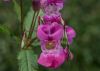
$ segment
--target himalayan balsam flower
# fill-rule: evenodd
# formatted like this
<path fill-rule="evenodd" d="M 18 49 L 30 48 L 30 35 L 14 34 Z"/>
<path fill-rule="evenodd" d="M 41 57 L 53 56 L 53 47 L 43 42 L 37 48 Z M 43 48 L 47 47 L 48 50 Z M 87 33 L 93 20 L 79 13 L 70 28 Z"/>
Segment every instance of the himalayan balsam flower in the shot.
<path fill-rule="evenodd" d="M 66 56 L 66 53 L 65 53 L 63 48 L 62 47 L 60 43 L 60 41 L 63 36 L 63 31 L 64 33 L 63 29 L 62 25 L 61 25 L 57 23 L 52 23 L 51 25 L 45 24 L 39 26 L 38 28 L 37 35 L 41 42 L 41 46 L 42 52 L 38 60 L 38 63 L 46 67 L 52 68 L 56 68 L 60 66 L 65 60 Z"/>
<path fill-rule="evenodd" d="M 61 14 L 59 12 L 63 7 L 63 0 L 41 0 L 41 3 L 40 1 L 42 8 L 46 14 L 50 14 L 49 15 L 53 13 L 57 14 Z"/>
<path fill-rule="evenodd" d="M 40 3 L 45 14 L 43 17 L 43 24 L 42 24 L 38 26 L 37 35 L 38 39 L 40 40 L 42 53 L 41 53 L 39 58 L 38 61 L 39 64 L 45 67 L 53 68 L 57 68 L 58 67 L 62 64 L 63 64 L 66 59 L 67 59 L 67 62 L 69 58 L 72 59 L 73 59 L 73 55 L 70 51 L 66 45 L 66 47 L 64 50 L 63 47 L 61 45 L 61 39 L 63 38 L 64 34 L 64 29 L 66 33 L 66 37 L 68 40 L 68 45 L 72 43 L 73 39 L 76 35 L 76 34 L 73 28 L 68 26 L 64 28 L 62 25 L 62 21 L 61 23 L 62 20 L 61 15 L 59 11 L 63 8 L 63 0 L 41 0 Z"/>
<path fill-rule="evenodd" d="M 75 38 L 76 34 L 75 30 L 71 27 L 67 26 L 65 30 L 66 30 L 66 35 L 68 40 L 68 44 L 71 44 L 73 42 L 73 38 Z"/>

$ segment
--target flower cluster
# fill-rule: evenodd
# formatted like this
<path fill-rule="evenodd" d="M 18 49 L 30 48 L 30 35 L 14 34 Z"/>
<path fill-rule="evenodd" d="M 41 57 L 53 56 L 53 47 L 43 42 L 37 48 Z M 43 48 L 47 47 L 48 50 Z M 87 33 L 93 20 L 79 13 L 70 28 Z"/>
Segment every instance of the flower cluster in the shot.
<path fill-rule="evenodd" d="M 70 45 L 72 43 L 73 39 L 76 35 L 76 34 L 73 28 L 69 26 L 65 26 L 65 29 L 64 26 L 62 23 L 62 19 L 61 16 L 60 11 L 63 7 L 63 0 L 40 0 L 42 10 L 43 10 L 45 14 L 42 18 L 43 18 L 43 22 L 42 24 L 38 26 L 37 35 L 38 39 L 40 40 L 42 52 L 38 60 L 38 62 L 39 64 L 44 66 L 47 67 L 52 68 L 56 68 L 60 66 L 62 64 L 63 64 L 66 59 L 68 60 L 71 55 L 72 58 L 72 54 L 69 50 L 67 46 L 66 46 L 65 50 L 62 46 L 61 43 L 62 38 L 64 37 L 64 33 L 66 33 L 66 37 L 68 41 L 68 45 Z"/>

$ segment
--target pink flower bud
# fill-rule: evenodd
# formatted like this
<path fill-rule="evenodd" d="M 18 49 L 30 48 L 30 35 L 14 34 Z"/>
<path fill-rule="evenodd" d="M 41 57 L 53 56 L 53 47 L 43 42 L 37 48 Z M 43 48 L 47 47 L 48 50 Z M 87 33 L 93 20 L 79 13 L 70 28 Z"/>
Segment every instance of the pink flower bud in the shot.
<path fill-rule="evenodd" d="M 40 0 L 32 0 L 32 6 L 34 11 L 39 11 L 40 9 Z"/>

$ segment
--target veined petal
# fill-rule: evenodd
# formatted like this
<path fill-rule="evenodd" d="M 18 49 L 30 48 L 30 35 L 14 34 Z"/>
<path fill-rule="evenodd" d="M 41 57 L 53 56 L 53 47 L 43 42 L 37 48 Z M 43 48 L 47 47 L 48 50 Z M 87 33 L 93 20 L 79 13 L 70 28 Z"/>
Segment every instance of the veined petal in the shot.
<path fill-rule="evenodd" d="M 54 32 L 51 34 L 51 38 L 52 37 L 54 38 L 52 39 L 59 40 L 63 37 L 64 29 L 63 31 L 63 26 L 62 25 L 55 22 L 51 24 L 54 24 L 51 29 L 51 32 Z"/>
<path fill-rule="evenodd" d="M 57 50 L 55 54 L 55 52 L 49 53 L 42 52 L 38 60 L 38 63 L 46 67 L 52 68 L 56 68 L 60 66 L 62 63 L 63 65 L 63 63 L 65 60 L 65 52 L 63 50 L 59 51 Z"/>
<path fill-rule="evenodd" d="M 39 26 L 38 25 L 37 35 L 40 40 L 50 40 L 48 39 L 56 40 L 60 40 L 63 36 L 63 29 L 62 25 L 55 22 L 51 24 L 43 24 Z"/>
<path fill-rule="evenodd" d="M 38 28 L 37 32 L 37 36 L 40 40 L 44 40 L 48 39 L 48 36 L 46 32 L 47 32 L 49 27 L 47 26 L 49 25 L 39 25 Z"/>

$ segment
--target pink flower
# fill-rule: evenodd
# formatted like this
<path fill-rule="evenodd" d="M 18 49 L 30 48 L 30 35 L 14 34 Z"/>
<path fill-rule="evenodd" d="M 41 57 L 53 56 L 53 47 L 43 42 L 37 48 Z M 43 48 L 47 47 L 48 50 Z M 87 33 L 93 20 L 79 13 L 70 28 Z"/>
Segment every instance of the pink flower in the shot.
<path fill-rule="evenodd" d="M 63 7 L 63 0 L 41 0 L 41 4 L 42 8 L 46 14 L 53 14 L 51 13 L 59 14 L 59 9 L 60 11 Z"/>
<path fill-rule="evenodd" d="M 48 24 L 44 24 L 39 26 L 37 32 L 37 37 L 40 39 L 42 52 L 38 60 L 38 63 L 46 67 L 53 68 L 57 68 L 58 67 L 64 62 L 66 57 L 66 52 L 65 54 L 64 50 L 61 45 L 60 41 L 63 36 L 63 31 L 64 33 L 63 26 L 62 25 L 54 22 L 55 23 L 50 24 L 50 25 Z"/>
<path fill-rule="evenodd" d="M 74 29 L 71 27 L 67 26 L 66 29 L 66 36 L 68 40 L 68 44 L 71 44 L 73 42 L 73 38 L 77 37 L 76 36 L 76 33 Z"/>
<path fill-rule="evenodd" d="M 57 68 L 58 67 L 62 64 L 63 64 L 66 59 L 67 59 L 67 62 L 69 58 L 72 59 L 73 59 L 73 55 L 66 46 L 65 50 L 61 45 L 61 39 L 63 38 L 64 32 L 64 28 L 62 24 L 61 23 L 62 17 L 61 19 L 61 14 L 59 12 L 63 7 L 63 0 L 42 0 L 40 1 L 41 5 L 41 6 L 45 14 L 43 17 L 43 24 L 38 26 L 37 32 L 37 36 L 39 40 L 40 40 L 42 53 L 41 53 L 39 58 L 38 61 L 39 64 L 45 67 L 53 68 Z M 72 27 L 66 26 L 65 28 L 66 36 L 68 40 L 68 45 L 72 43 L 73 39 L 76 35 L 76 33 Z"/>

